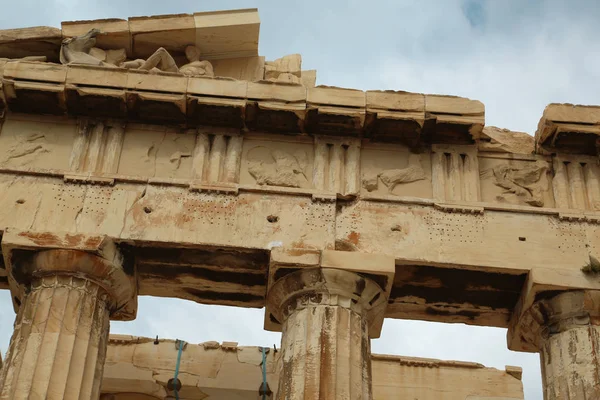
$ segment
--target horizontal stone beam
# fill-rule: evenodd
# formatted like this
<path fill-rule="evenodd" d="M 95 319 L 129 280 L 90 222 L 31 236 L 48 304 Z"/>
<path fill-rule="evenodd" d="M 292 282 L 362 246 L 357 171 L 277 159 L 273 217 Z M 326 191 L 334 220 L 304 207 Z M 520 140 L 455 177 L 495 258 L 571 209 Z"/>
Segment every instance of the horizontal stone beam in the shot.
<path fill-rule="evenodd" d="M 470 144 L 479 139 L 484 123 L 484 107 L 481 102 L 458 97 L 399 92 L 360 91 L 330 87 L 310 87 L 265 81 L 250 82 L 221 78 L 200 78 L 166 73 L 150 74 L 144 71 L 77 65 L 68 65 L 22 61 L 0 61 L 0 68 L 5 104 L 11 111 L 31 113 L 81 115 L 96 117 L 125 118 L 146 122 L 215 125 L 264 131 L 299 133 L 297 132 L 371 137 L 375 140 L 393 141 L 415 146 L 419 143 L 432 141 Z"/>
<path fill-rule="evenodd" d="M 445 400 L 462 400 L 466 398 L 497 399 L 523 399 L 523 392 L 520 367 L 506 367 L 505 371 L 485 367 L 481 364 L 385 355 L 372 355 L 373 383 L 373 398 L 377 400 L 395 399 L 400 395 L 407 398 L 428 398 L 442 391 Z M 179 375 L 182 387 L 179 393 L 180 399 L 256 399 L 262 382 L 262 350 L 258 347 L 240 347 L 235 343 L 206 342 L 199 344 L 186 343 L 181 357 Z M 125 400 L 144 398 L 164 399 L 170 392 L 166 389 L 168 380 L 173 378 L 177 355 L 177 342 L 170 340 L 158 340 L 112 334 L 109 343 L 102 385 L 102 391 L 106 399 Z M 281 353 L 272 347 L 267 349 L 266 359 L 267 381 L 271 390 L 276 392 L 278 381 L 278 364 Z"/>
<path fill-rule="evenodd" d="M 507 327 L 529 272 L 539 267 L 578 277 L 600 246 L 597 232 L 600 220 L 600 190 L 597 161 L 591 156 L 564 154 L 552 156 L 524 154 L 506 132 L 487 131 L 485 145 L 432 145 L 415 154 L 405 145 L 373 142 L 350 137 L 271 134 L 218 127 L 187 129 L 176 126 L 142 124 L 113 119 L 16 114 L 9 112 L 2 123 L 0 134 L 0 230 L 5 233 L 2 257 L 10 261 L 10 252 L 49 245 L 71 248 L 74 240 L 84 244 L 93 237 L 106 237 L 131 264 L 142 295 L 176 297 L 202 303 L 264 308 L 269 277 L 277 278 L 277 269 L 327 265 L 322 252 L 333 250 L 365 255 L 390 257 L 395 265 L 392 278 L 383 284 L 390 299 L 385 316 Z M 8 238 L 11 231 L 23 233 L 33 241 L 27 243 Z M 290 260 L 282 261 L 273 256 L 273 249 L 283 250 Z M 6 287 L 9 262 L 0 271 Z M 494 146 L 494 142 L 513 144 L 508 147 Z M 334 90 L 338 98 L 347 92 Z M 360 96 L 353 92 L 355 106 Z M 313 99 L 326 102 L 320 94 Z"/>
<path fill-rule="evenodd" d="M 58 55 L 61 41 L 67 38 L 82 35 L 94 28 L 102 31 L 97 40 L 98 46 L 104 49 L 125 49 L 130 58 L 146 58 L 161 46 L 169 51 L 182 54 L 186 46 L 195 44 L 201 51 L 204 59 L 220 59 L 257 56 L 260 22 L 257 9 L 240 9 L 238 10 L 204 12 L 189 14 L 163 15 L 146 17 L 132 17 L 128 19 L 105 19 L 86 21 L 71 21 L 61 22 L 62 29 L 42 27 L 0 30 L 0 57 L 15 58 L 30 56 L 46 56 L 51 61 L 58 62 Z"/>
<path fill-rule="evenodd" d="M 180 76 L 166 73 L 150 74 L 143 71 L 76 65 L 65 65 L 27 61 L 0 61 L 0 71 L 3 75 L 0 107 L 19 112 L 82 115 L 97 117 L 126 118 L 140 121 L 216 125 L 262 131 L 330 134 L 369 138 L 374 141 L 396 142 L 415 147 L 421 143 L 439 143 L 470 144 L 480 140 L 487 151 L 498 151 L 493 145 L 487 145 L 490 136 L 482 132 L 485 121 L 483 104 L 477 101 L 458 97 L 387 91 L 362 91 L 329 87 L 309 87 L 264 81 L 237 81 L 230 78 L 206 78 Z M 551 104 L 546 108 L 535 137 L 535 151 L 541 154 L 560 152 L 593 155 L 597 154 L 598 120 L 598 107 Z M 498 138 L 498 131 L 487 130 Z"/>
<path fill-rule="evenodd" d="M 600 133 L 600 106 L 588 106 L 568 104 L 550 104 L 545 109 L 535 134 L 536 146 L 538 152 L 546 152 L 551 153 L 560 150 L 593 155 L 597 155 Z"/>
<path fill-rule="evenodd" d="M 584 276 L 581 268 L 589 262 L 587 249 L 600 248 L 597 223 L 562 221 L 558 210 L 522 209 L 481 204 L 479 213 L 464 212 L 458 204 L 450 209 L 426 202 L 360 200 L 352 203 L 314 201 L 310 193 L 293 195 L 237 187 L 237 194 L 199 193 L 175 184 L 118 182 L 112 186 L 64 183 L 63 178 L 2 174 L 0 187 L 4 195 L 0 203 L 1 231 L 21 230 L 33 238 L 65 235 L 56 232 L 57 227 L 72 236 L 105 235 L 119 245 L 122 252 L 135 260 L 140 294 L 181 298 L 211 304 L 263 307 L 272 248 L 281 248 L 293 256 L 290 262 L 305 266 L 306 260 L 295 261 L 295 257 L 307 251 L 319 252 L 329 249 L 388 255 L 395 259 L 396 269 L 386 316 L 506 327 L 529 271 L 535 268 L 548 268 L 558 272 Z M 5 239 L 4 251 L 16 247 Z"/>

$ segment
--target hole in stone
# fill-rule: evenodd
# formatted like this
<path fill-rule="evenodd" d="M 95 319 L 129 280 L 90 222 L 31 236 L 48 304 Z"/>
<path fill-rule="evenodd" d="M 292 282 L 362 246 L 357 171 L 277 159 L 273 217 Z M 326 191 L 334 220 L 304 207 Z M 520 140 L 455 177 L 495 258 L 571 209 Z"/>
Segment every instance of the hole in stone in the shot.
<path fill-rule="evenodd" d="M 148 214 L 152 212 L 153 210 L 149 207 L 145 206 L 147 207 L 144 207 L 144 212 Z"/>
<path fill-rule="evenodd" d="M 522 242 L 526 241 L 526 237 L 519 237 L 519 241 L 524 241 Z"/>
<path fill-rule="evenodd" d="M 16 200 L 16 203 L 19 204 L 24 204 L 25 202 L 25 200 L 23 199 L 20 199 Z"/>
<path fill-rule="evenodd" d="M 267 221 L 271 223 L 275 223 L 278 222 L 279 218 L 279 217 L 274 215 L 270 215 L 267 217 Z"/>
<path fill-rule="evenodd" d="M 13 299 L 16 305 L 19 306 L 21 305 L 21 301 L 16 297 L 13 297 Z"/>

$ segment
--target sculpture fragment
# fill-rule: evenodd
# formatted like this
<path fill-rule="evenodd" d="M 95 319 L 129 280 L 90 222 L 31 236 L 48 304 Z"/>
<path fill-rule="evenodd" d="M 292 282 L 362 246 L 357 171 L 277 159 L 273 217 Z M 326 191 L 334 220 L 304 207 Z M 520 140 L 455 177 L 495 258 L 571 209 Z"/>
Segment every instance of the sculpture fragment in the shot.
<path fill-rule="evenodd" d="M 495 185 L 505 189 L 505 193 L 511 193 L 522 199 L 527 204 L 537 207 L 544 207 L 543 191 L 545 187 L 541 177 L 548 171 L 548 166 L 546 162 L 538 160 L 530 165 L 518 168 L 507 164 L 505 164 L 494 167 L 492 171 L 495 179 Z"/>
<path fill-rule="evenodd" d="M 291 83 L 298 84 L 302 83 L 301 78 L 302 74 L 301 69 L 301 58 L 300 54 L 291 54 L 273 61 L 267 61 L 265 64 L 265 79 L 271 81 Z"/>
<path fill-rule="evenodd" d="M 178 73 L 188 76 L 199 76 L 214 77 L 213 65 L 208 61 L 200 59 L 200 51 L 196 46 L 190 45 L 185 48 L 185 53 L 189 63 L 179 67 L 169 52 L 162 47 L 158 49 L 147 59 L 126 60 L 126 54 L 124 49 L 110 50 L 104 50 L 96 47 L 96 38 L 101 32 L 97 29 L 93 29 L 83 35 L 66 39 L 61 43 L 60 60 L 62 64 L 75 64 L 92 65 L 108 67 L 119 67 L 129 69 L 136 69 L 148 71 L 158 71 Z"/>
<path fill-rule="evenodd" d="M 407 167 L 399 169 L 386 169 L 375 176 L 367 177 L 363 177 L 362 184 L 365 189 L 370 192 L 377 190 L 379 179 L 388 188 L 388 192 L 392 194 L 395 187 L 399 184 L 408 183 L 425 179 L 425 172 L 421 164 L 419 155 L 415 154 L 411 154 L 409 157 L 409 162 Z"/>
<path fill-rule="evenodd" d="M 253 156 L 252 153 L 259 154 L 256 150 L 262 148 L 258 147 L 250 150 L 248 159 L 249 163 L 248 167 L 248 171 L 252 177 L 256 180 L 257 184 L 261 185 L 291 187 L 301 187 L 307 180 L 305 170 L 308 164 L 308 158 L 304 152 L 300 151 L 293 155 L 281 150 L 270 150 L 270 159 L 264 160 L 264 157 Z"/>

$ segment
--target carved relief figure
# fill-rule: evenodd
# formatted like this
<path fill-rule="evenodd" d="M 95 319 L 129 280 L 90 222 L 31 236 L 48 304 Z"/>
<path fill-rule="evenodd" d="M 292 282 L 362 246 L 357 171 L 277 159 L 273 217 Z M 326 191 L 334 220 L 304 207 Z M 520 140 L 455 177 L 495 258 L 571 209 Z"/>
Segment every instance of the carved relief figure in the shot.
<path fill-rule="evenodd" d="M 306 169 L 308 165 L 308 157 L 304 151 L 298 151 L 293 155 L 284 151 L 278 150 L 270 150 L 265 147 L 259 146 L 248 151 L 248 171 L 255 180 L 260 185 L 291 187 L 302 187 L 307 181 Z"/>
<path fill-rule="evenodd" d="M 507 164 L 496 166 L 492 170 L 495 180 L 494 184 L 504 189 L 506 193 L 510 193 L 514 194 L 520 198 L 526 203 L 532 206 L 543 207 L 544 203 L 543 192 L 546 188 L 546 181 L 542 179 L 543 175 L 548 171 L 548 166 L 546 162 L 538 160 L 530 165 L 519 168 L 514 167 Z M 504 196 L 499 196 L 501 200 Z"/>
<path fill-rule="evenodd" d="M 189 63 L 179 67 L 168 51 L 162 47 L 158 49 L 147 59 L 139 59 L 126 61 L 125 49 L 113 50 L 103 50 L 96 47 L 96 38 L 101 32 L 95 28 L 84 35 L 76 37 L 65 39 L 61 45 L 60 60 L 62 64 L 76 64 L 95 65 L 109 67 L 118 67 L 130 69 L 138 69 L 148 71 L 160 71 L 178 73 L 188 76 L 203 76 L 214 77 L 213 65 L 208 61 L 200 61 L 200 50 L 195 46 L 186 46 L 185 53 Z"/>
<path fill-rule="evenodd" d="M 179 73 L 188 76 L 202 76 L 213 77 L 214 73 L 212 65 L 209 61 L 200 61 L 200 50 L 195 46 L 186 46 L 185 53 L 189 63 L 182 66 L 178 67 L 174 59 L 165 49 L 161 47 L 146 60 L 138 59 L 131 61 L 126 61 L 118 66 L 130 69 L 137 69 L 149 71 L 156 69 L 161 71 Z"/>
<path fill-rule="evenodd" d="M 21 166 L 26 165 L 33 160 L 37 156 L 42 153 L 48 153 L 49 151 L 46 147 L 46 138 L 44 134 L 40 133 L 32 133 L 32 134 L 17 137 L 17 141 L 6 150 L 5 157 L 0 163 L 3 164 L 10 162 L 17 166 Z"/>
<path fill-rule="evenodd" d="M 399 184 L 408 183 L 425 179 L 425 172 L 422 167 L 419 154 L 409 154 L 409 163 L 407 167 L 400 169 L 388 169 L 381 172 L 375 176 L 368 177 L 364 177 L 362 183 L 364 188 L 369 192 L 377 190 L 379 179 L 388 189 L 388 191 L 391 195 L 395 187 Z"/>

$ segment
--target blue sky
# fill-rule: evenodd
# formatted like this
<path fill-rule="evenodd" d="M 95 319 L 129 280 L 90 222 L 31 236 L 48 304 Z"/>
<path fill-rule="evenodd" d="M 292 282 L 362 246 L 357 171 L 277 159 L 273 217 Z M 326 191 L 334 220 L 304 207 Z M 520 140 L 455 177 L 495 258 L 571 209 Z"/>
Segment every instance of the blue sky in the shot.
<path fill-rule="evenodd" d="M 528 0 L 444 0 L 319 1 L 285 2 L 281 1 L 101 0 L 45 0 L 41 9 L 38 0 L 21 0 L 12 3 L 0 13 L 0 29 L 40 25 L 59 26 L 61 20 L 78 20 L 178 13 L 224 9 L 258 7 L 261 18 L 260 54 L 273 59 L 292 53 L 302 53 L 304 69 L 317 69 L 317 83 L 362 89 L 387 89 L 458 95 L 480 100 L 486 105 L 486 124 L 533 134 L 545 106 L 553 101 L 581 104 L 600 104 L 600 4 L 597 0 Z M 373 342 L 373 352 L 473 361 L 503 369 L 505 364 L 524 367 L 524 383 L 527 400 L 542 399 L 539 360 L 537 354 L 520 354 L 506 350 L 506 331 L 499 329 L 435 324 L 416 321 L 386 321 L 382 338 Z M 130 323 L 113 323 L 112 332 L 183 339 L 192 342 L 232 340 L 248 345 L 271 345 L 279 342 L 279 335 L 262 331 L 262 311 L 204 306 L 171 299 L 141 298 L 138 320 Z M 6 350 L 14 317 L 8 293 L 1 293 L 4 307 L 0 308 L 0 345 Z"/>

